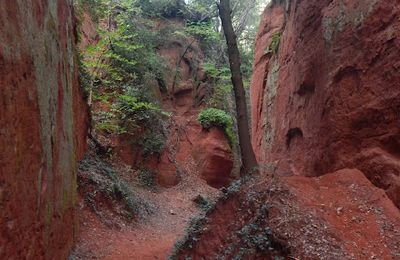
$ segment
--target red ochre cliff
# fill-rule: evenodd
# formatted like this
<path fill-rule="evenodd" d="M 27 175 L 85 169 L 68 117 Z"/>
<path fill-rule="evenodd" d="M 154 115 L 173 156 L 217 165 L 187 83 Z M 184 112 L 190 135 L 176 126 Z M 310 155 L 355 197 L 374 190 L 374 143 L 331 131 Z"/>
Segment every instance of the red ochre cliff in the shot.
<path fill-rule="evenodd" d="M 273 0 L 264 12 L 256 42 L 253 82 L 251 88 L 252 128 L 252 142 L 262 173 L 240 187 L 235 187 L 232 195 L 228 189 L 226 197 L 203 219 L 193 226 L 194 230 L 192 236 L 183 241 L 183 245 L 176 253 L 177 259 L 231 259 L 239 257 L 243 259 L 275 259 L 279 257 L 294 259 L 397 259 L 400 254 L 400 138 L 400 64 L 398 60 L 400 53 L 400 6 L 396 0 L 369 1 L 359 0 Z"/>
<path fill-rule="evenodd" d="M 253 81 L 251 93 L 252 109 L 252 140 L 259 162 L 273 164 L 281 175 L 319 176 L 344 168 L 357 168 L 376 186 L 383 189 L 396 205 L 400 207 L 400 64 L 398 60 L 400 53 L 400 7 L 397 1 L 392 0 L 376 1 L 340 1 L 277 1 L 265 10 L 257 38 Z"/>
<path fill-rule="evenodd" d="M 31 1 L 13 0 L 5 0 L 0 2 L 0 86 L 1 90 L 0 105 L 0 259 L 66 259 L 72 246 L 77 226 L 75 213 L 76 193 L 76 161 L 82 157 L 86 147 L 87 109 L 78 83 L 75 47 L 76 36 L 74 32 L 75 25 L 71 0 L 35 0 Z"/>
<path fill-rule="evenodd" d="M 163 45 L 158 46 L 158 54 L 167 61 L 167 67 L 171 72 L 165 78 L 166 89 L 163 93 L 155 80 L 150 86 L 153 90 L 164 111 L 170 113 L 170 118 L 164 120 L 167 132 L 166 144 L 160 155 L 153 156 L 149 158 L 143 158 L 141 147 L 132 143 L 132 138 L 128 135 L 120 135 L 116 137 L 104 137 L 113 141 L 111 145 L 118 156 L 126 164 L 134 168 L 143 167 L 150 169 L 156 173 L 158 185 L 165 188 L 172 188 L 181 183 L 182 176 L 187 174 L 199 176 L 214 188 L 220 188 L 227 185 L 237 176 L 234 163 L 234 154 L 222 129 L 214 128 L 210 131 L 203 129 L 198 121 L 198 115 L 205 106 L 204 101 L 214 88 L 210 77 L 206 74 L 202 66 L 205 60 L 204 54 L 197 40 L 187 37 L 182 39 L 174 39 L 166 41 Z M 178 20 L 157 21 L 156 31 L 165 28 L 184 28 L 183 21 Z M 94 41 L 97 36 L 87 37 L 91 32 L 90 19 L 84 15 L 82 31 L 84 42 Z M 94 101 L 93 110 L 105 110 L 100 101 Z"/>

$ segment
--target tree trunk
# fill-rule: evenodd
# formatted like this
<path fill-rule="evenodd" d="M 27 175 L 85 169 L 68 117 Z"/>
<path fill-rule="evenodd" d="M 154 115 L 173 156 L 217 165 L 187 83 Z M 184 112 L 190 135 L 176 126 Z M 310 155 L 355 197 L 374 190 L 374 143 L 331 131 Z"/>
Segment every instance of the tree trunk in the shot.
<path fill-rule="evenodd" d="M 229 0 L 220 0 L 220 4 L 218 6 L 220 16 L 228 48 L 228 52 L 231 74 L 232 74 L 231 78 L 235 95 L 237 115 L 239 140 L 243 165 L 242 168 L 245 175 L 257 170 L 257 163 L 251 143 L 247 110 L 246 99 L 241 70 L 240 65 L 241 67 L 240 55 L 237 43 L 236 35 L 235 35 L 232 23 L 230 5 Z"/>

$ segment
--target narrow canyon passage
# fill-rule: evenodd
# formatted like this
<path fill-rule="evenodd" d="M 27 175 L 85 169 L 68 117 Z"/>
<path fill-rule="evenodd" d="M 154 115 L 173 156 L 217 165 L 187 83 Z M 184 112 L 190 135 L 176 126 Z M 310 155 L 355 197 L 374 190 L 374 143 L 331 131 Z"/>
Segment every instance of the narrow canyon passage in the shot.
<path fill-rule="evenodd" d="M 165 156 L 166 160 L 160 162 L 159 173 L 161 184 L 167 186 L 149 188 L 138 182 L 134 170 L 121 166 L 125 164 L 120 161 L 115 162 L 110 165 L 134 190 L 137 198 L 144 201 L 151 212 L 138 219 L 133 223 L 128 223 L 122 219 L 107 217 L 109 208 L 102 206 L 108 201 L 96 201 L 97 208 L 96 213 L 86 206 L 83 197 L 78 207 L 81 207 L 80 218 L 81 224 L 80 233 L 76 248 L 70 257 L 76 259 L 167 259 L 174 249 L 175 243 L 183 237 L 191 219 L 205 210 L 201 207 L 208 206 L 201 203 L 213 203 L 221 192 L 217 189 L 212 187 L 201 177 L 201 173 L 193 157 L 193 151 L 199 151 L 198 145 L 200 141 L 208 141 L 207 145 L 212 146 L 214 142 L 221 143 L 221 141 L 212 136 L 206 139 L 208 134 L 203 132 L 197 120 L 199 109 L 192 108 L 193 99 L 190 92 L 185 95 L 178 96 L 174 101 L 178 104 L 166 110 L 172 114 L 169 128 L 168 145 Z M 175 177 L 176 167 L 182 170 L 180 175 Z M 208 200 L 200 201 L 196 202 L 196 198 L 203 198 Z M 83 193 L 89 192 L 82 186 Z M 221 137 L 221 133 L 217 132 L 217 137 Z M 221 146 L 229 146 L 222 142 Z M 92 167 L 88 171 L 96 171 Z"/>
<path fill-rule="evenodd" d="M 150 260 L 154 259 L 191 260 L 303 259 L 400 260 L 400 4 L 397 0 L 58 0 L 0 0 L 0 259 L 65 260 L 107 259 L 112 260 Z M 244 171 L 246 154 L 241 153 L 247 130 L 251 133 L 245 149 L 253 149 L 258 165 L 257 170 Z M 245 109 L 249 109 L 250 125 L 242 121 Z"/>
<path fill-rule="evenodd" d="M 168 68 L 172 73 L 166 76 L 166 84 L 169 88 L 167 93 L 160 93 L 161 107 L 167 116 L 163 124 L 165 135 L 165 145 L 160 154 L 149 158 L 143 158 L 139 147 L 130 145 L 130 136 L 121 136 L 111 143 L 117 155 L 110 159 L 104 156 L 97 156 L 96 147 L 89 146 L 89 161 L 95 158 L 114 170 L 116 174 L 132 189 L 137 202 L 145 204 L 143 212 L 139 211 L 132 224 L 122 219 L 116 220 L 115 215 L 120 211 L 113 204 L 119 203 L 110 196 L 97 194 L 105 193 L 94 186 L 86 187 L 90 180 L 96 179 L 93 172 L 101 174 L 102 170 L 95 167 L 99 163 L 93 162 L 94 167 L 80 168 L 78 175 L 82 175 L 82 182 L 78 181 L 81 197 L 80 207 L 81 211 L 80 219 L 82 223 L 77 246 L 71 256 L 74 259 L 98 258 L 103 259 L 165 259 L 173 253 L 176 243 L 185 236 L 193 218 L 203 215 L 206 207 L 211 206 L 221 194 L 220 188 L 227 185 L 238 176 L 235 159 L 237 158 L 223 130 L 218 128 L 204 129 L 197 118 L 206 105 L 199 103 L 213 83 L 200 66 L 205 56 L 197 41 L 185 39 L 173 39 L 158 50 L 159 54 L 166 59 Z M 92 106 L 93 113 L 101 112 L 105 109 L 103 100 L 95 101 Z M 176 27 L 183 27 L 181 22 L 172 21 L 162 25 L 157 29 Z M 107 144 L 104 140 L 115 138 L 99 131 L 96 138 L 101 142 Z M 89 196 L 93 201 L 93 205 L 87 203 Z M 145 138 L 144 134 L 139 132 L 140 138 Z M 141 176 L 148 173 L 152 176 Z M 97 208 L 93 213 L 92 207 Z M 222 97 L 227 100 L 231 97 Z M 141 177 L 146 178 L 145 183 Z"/>

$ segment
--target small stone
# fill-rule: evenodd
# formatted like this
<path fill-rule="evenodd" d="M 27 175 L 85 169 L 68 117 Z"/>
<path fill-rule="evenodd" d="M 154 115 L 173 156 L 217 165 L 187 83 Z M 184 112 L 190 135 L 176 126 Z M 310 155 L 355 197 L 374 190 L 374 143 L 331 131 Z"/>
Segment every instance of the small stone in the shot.
<path fill-rule="evenodd" d="M 341 215 L 343 212 L 343 207 L 339 207 L 336 209 L 336 213 L 339 215 Z"/>

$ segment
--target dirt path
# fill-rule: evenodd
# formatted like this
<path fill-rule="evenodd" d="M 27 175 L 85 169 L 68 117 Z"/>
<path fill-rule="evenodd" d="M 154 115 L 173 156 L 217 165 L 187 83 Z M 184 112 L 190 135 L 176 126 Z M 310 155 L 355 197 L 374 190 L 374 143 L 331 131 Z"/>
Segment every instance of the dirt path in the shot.
<path fill-rule="evenodd" d="M 208 186 L 204 181 L 195 175 L 187 174 L 182 177 L 181 183 L 175 187 L 168 189 L 161 189 L 154 191 L 138 186 L 132 182 L 133 189 L 148 203 L 154 206 L 154 212 L 146 219 L 139 220 L 131 224 L 121 222 L 114 224 L 114 227 L 107 225 L 100 221 L 99 217 L 81 203 L 79 239 L 75 251 L 70 258 L 75 259 L 166 259 L 173 247 L 177 239 L 183 236 L 187 225 L 191 218 L 198 214 L 201 210 L 192 200 L 199 195 L 212 199 L 216 197 L 219 191 Z M 121 176 L 128 174 L 120 172 Z"/>

